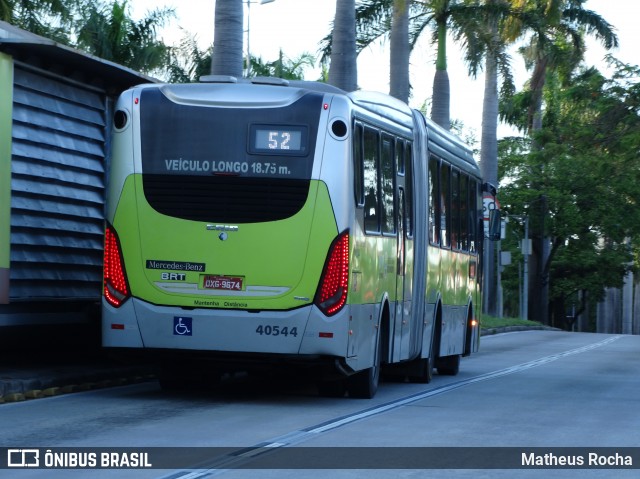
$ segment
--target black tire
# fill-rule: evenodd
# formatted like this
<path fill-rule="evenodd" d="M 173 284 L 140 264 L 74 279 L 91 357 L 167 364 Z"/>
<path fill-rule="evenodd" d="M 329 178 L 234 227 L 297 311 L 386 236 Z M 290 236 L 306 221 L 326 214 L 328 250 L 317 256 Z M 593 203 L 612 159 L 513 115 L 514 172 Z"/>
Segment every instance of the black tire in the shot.
<path fill-rule="evenodd" d="M 374 361 L 374 365 L 347 378 L 347 389 L 351 398 L 370 399 L 374 397 L 377 391 L 380 379 L 381 371 L 381 339 L 379 334 L 377 342 Z"/>
<path fill-rule="evenodd" d="M 433 375 L 433 361 L 429 358 L 417 358 L 411 362 L 408 369 L 409 373 L 408 374 L 409 381 L 413 383 L 419 383 L 426 384 L 431 382 Z"/>
<path fill-rule="evenodd" d="M 437 359 L 436 366 L 437 370 L 440 375 L 446 375 L 453 376 L 457 375 L 459 371 L 460 359 L 460 355 L 454 355 L 452 356 L 448 356 L 442 357 Z"/>

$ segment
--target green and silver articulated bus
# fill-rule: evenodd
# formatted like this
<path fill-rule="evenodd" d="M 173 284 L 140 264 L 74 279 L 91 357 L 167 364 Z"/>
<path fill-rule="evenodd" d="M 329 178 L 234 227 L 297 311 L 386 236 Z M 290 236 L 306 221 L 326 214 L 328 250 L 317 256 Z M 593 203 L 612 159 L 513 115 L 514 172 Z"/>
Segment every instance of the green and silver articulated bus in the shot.
<path fill-rule="evenodd" d="M 362 92 L 347 93 L 325 84 L 267 79 L 238 80 L 232 77 L 207 77 L 199 84 L 148 84 L 125 91 L 116 103 L 107 203 L 102 334 L 104 347 L 151 356 L 161 366 L 161 386 L 178 387 L 203 377 L 218 377 L 227 372 L 277 367 L 299 368 L 314 378 L 322 395 L 373 398 L 382 372 L 428 383 L 435 368 L 440 374 L 457 374 L 461 357 L 476 351 L 479 343 L 483 184 L 469 147 L 401 102 L 382 94 Z"/>

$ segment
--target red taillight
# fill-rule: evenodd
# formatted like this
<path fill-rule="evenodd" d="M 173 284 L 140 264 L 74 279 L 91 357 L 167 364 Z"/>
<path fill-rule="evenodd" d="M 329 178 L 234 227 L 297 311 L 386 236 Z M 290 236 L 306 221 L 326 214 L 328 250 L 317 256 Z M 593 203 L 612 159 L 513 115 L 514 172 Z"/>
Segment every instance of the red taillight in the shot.
<path fill-rule="evenodd" d="M 130 295 L 119 242 L 116 232 L 111 226 L 107 226 L 105 232 L 104 265 L 104 269 L 103 282 L 104 286 L 103 290 L 104 296 L 107 302 L 116 308 L 121 306 Z"/>
<path fill-rule="evenodd" d="M 349 235 L 347 231 L 338 236 L 334 241 L 329 251 L 315 300 L 315 304 L 325 315 L 330 316 L 335 314 L 346 304 L 348 289 L 349 263 Z"/>

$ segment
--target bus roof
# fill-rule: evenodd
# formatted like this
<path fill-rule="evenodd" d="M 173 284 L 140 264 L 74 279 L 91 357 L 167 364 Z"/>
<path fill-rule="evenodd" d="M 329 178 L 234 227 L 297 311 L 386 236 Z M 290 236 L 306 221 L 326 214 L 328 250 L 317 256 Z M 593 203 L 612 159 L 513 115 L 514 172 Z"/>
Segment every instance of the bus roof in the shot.
<path fill-rule="evenodd" d="M 474 170 L 479 177 L 480 171 L 471 149 L 463 140 L 453 133 L 445 129 L 430 119 L 425 117 L 421 112 L 418 112 L 420 117 L 424 120 L 427 128 L 427 138 L 429 151 L 442 158 L 468 171 L 469 169 Z"/>
<path fill-rule="evenodd" d="M 143 88 L 158 88 L 169 98 L 178 103 L 199 104 L 208 104 L 213 103 L 224 106 L 245 106 L 249 105 L 259 107 L 288 105 L 308 92 L 326 93 L 345 96 L 356 106 L 412 130 L 414 126 L 413 110 L 404 102 L 383 93 L 370 91 L 360 91 L 348 92 L 327 83 L 299 80 L 291 80 L 269 77 L 256 77 L 248 79 L 222 75 L 209 75 L 201 78 L 201 82 L 197 84 L 154 84 L 142 85 Z M 461 139 L 418 112 L 426 127 L 429 150 L 438 156 L 449 161 L 466 170 L 474 170 L 480 175 L 479 169 L 471 150 Z M 207 93 L 219 92 L 226 87 L 229 94 L 207 96 Z M 265 96 L 266 88 L 270 93 Z"/>
<path fill-rule="evenodd" d="M 367 110 L 375 113 L 385 118 L 400 124 L 408 128 L 413 129 L 413 122 L 411 109 L 407 104 L 393 97 L 382 93 L 370 91 L 355 91 L 348 94 L 353 103 Z"/>

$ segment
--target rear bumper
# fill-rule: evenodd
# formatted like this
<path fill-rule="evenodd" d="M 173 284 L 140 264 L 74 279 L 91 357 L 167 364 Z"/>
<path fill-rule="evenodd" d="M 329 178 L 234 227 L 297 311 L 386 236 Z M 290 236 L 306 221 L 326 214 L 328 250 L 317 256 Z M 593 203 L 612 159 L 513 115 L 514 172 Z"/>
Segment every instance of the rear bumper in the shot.
<path fill-rule="evenodd" d="M 118 309 L 103 302 L 102 345 L 111 348 L 132 348 L 162 350 L 184 350 L 215 353 L 238 353 L 276 355 L 287 357 L 305 356 L 309 359 L 320 356 L 329 356 L 344 359 L 347 355 L 349 327 L 349 316 L 346 308 L 340 313 L 327 319 L 315 306 L 311 305 L 287 311 L 264 311 L 250 312 L 242 310 L 197 308 L 193 309 L 154 305 L 133 297 Z"/>

